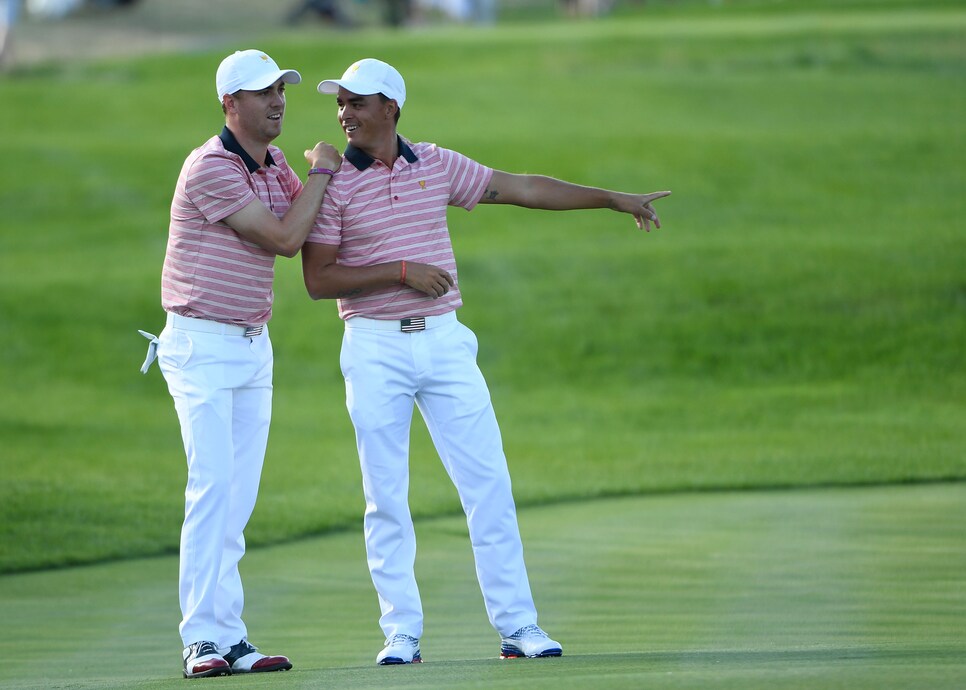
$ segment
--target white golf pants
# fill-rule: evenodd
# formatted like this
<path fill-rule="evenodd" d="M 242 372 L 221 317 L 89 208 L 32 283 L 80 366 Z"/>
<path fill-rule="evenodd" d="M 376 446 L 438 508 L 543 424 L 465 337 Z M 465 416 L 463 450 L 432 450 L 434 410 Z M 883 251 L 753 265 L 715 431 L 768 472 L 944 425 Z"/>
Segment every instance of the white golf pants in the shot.
<path fill-rule="evenodd" d="M 158 359 L 179 417 L 187 461 L 188 474 L 185 496 L 185 516 L 181 534 L 179 587 L 182 618 L 180 632 L 185 645 L 206 639 L 221 647 L 233 645 L 248 635 L 241 617 L 245 598 L 237 566 L 245 550 L 244 531 L 255 505 L 268 436 L 271 415 L 273 355 L 267 327 L 261 335 L 251 337 L 185 330 L 170 321 L 159 337 Z"/>
<path fill-rule="evenodd" d="M 526 570 L 507 464 L 488 388 L 476 362 L 477 342 L 475 335 L 452 314 L 427 318 L 427 330 L 411 333 L 400 332 L 399 321 L 376 321 L 357 317 L 347 320 L 340 361 L 346 382 L 347 405 L 356 433 L 366 504 L 364 524 L 368 564 L 381 607 L 380 624 L 387 638 L 398 632 L 420 638 L 423 630 L 422 606 L 414 572 L 416 540 L 408 502 L 410 429 L 414 402 L 419 408 L 444 466 L 458 492 L 466 516 L 479 582 L 490 623 L 504 636 L 537 621 Z"/>

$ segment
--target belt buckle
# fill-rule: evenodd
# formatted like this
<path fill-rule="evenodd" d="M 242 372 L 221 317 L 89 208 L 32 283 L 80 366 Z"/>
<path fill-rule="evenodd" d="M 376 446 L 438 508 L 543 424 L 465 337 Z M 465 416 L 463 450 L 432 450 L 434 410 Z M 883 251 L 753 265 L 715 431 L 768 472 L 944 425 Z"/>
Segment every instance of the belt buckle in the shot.
<path fill-rule="evenodd" d="M 425 317 L 413 317 L 400 320 L 400 330 L 403 332 L 416 332 L 425 330 L 426 326 L 426 321 Z"/>
<path fill-rule="evenodd" d="M 263 332 L 264 324 L 253 326 L 247 326 L 244 332 L 244 337 L 254 337 L 259 335 Z"/>

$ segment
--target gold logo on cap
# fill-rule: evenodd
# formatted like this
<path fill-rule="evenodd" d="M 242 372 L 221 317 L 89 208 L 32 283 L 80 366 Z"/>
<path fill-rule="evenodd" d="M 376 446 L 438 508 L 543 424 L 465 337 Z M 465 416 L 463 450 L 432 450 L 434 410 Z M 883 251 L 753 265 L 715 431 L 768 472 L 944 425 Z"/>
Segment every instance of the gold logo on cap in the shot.
<path fill-rule="evenodd" d="M 263 54 L 261 54 L 260 57 L 262 60 L 267 62 L 269 59 L 267 55 Z"/>

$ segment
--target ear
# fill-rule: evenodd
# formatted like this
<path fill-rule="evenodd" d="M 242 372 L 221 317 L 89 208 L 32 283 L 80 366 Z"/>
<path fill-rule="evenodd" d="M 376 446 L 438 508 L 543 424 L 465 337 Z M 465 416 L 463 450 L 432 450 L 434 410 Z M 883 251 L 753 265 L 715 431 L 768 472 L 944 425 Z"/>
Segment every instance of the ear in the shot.
<path fill-rule="evenodd" d="M 235 101 L 234 97 L 230 94 L 225 94 L 222 98 L 222 104 L 224 109 L 226 113 L 233 111 L 235 108 Z"/>
<path fill-rule="evenodd" d="M 399 109 L 397 102 L 394 100 L 390 100 L 386 102 L 386 113 L 387 119 L 393 119 L 396 113 Z"/>

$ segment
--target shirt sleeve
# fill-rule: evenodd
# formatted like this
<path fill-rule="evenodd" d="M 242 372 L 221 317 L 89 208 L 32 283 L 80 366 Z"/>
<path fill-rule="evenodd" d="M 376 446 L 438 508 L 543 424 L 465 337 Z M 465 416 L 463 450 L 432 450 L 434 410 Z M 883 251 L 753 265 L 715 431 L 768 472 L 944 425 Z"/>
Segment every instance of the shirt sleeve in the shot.
<path fill-rule="evenodd" d="M 450 196 L 449 205 L 456 206 L 471 210 L 477 205 L 486 189 L 493 174 L 493 170 L 460 153 L 440 147 L 436 148 L 450 180 Z"/>
<path fill-rule="evenodd" d="M 241 160 L 234 160 L 226 155 L 207 153 L 200 156 L 190 164 L 185 181 L 185 195 L 209 223 L 215 223 L 240 210 L 257 198 L 249 180 L 248 172 Z"/>

